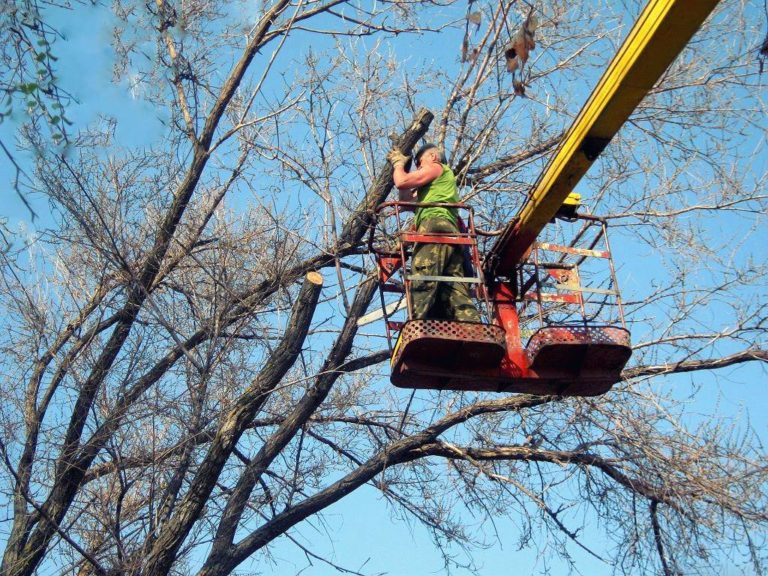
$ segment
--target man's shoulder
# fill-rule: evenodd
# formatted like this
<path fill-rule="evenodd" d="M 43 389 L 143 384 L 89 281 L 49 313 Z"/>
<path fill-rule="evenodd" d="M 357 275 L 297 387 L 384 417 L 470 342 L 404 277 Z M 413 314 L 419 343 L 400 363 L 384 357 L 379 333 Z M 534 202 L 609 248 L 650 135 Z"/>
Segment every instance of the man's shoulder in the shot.
<path fill-rule="evenodd" d="M 451 169 L 447 164 L 442 164 L 434 163 L 425 168 L 428 172 L 429 176 L 432 176 L 431 182 L 434 182 L 438 180 L 443 181 L 447 178 L 451 179 L 455 178 Z"/>
<path fill-rule="evenodd" d="M 422 168 L 427 174 L 432 175 L 434 174 L 434 178 L 438 178 L 445 173 L 445 169 L 447 165 L 438 164 L 436 163 L 426 165 Z"/>
<path fill-rule="evenodd" d="M 445 177 L 445 178 L 450 180 L 455 181 L 455 175 L 453 171 L 449 165 L 447 164 L 443 164 L 441 165 L 442 169 L 440 176 Z"/>

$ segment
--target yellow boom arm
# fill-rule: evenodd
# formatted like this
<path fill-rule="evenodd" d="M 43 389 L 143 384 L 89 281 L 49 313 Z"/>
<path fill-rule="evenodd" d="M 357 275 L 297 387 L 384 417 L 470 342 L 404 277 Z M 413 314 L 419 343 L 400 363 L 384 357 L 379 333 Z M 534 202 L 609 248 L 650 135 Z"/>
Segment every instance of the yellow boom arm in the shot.
<path fill-rule="evenodd" d="M 642 99 L 652 88 L 717 4 L 719 0 L 651 0 L 641 14 L 628 36 L 533 187 L 532 192 L 516 218 L 507 227 L 486 258 L 485 267 L 487 276 L 512 276 L 515 268 L 546 224 L 552 219 L 569 194 Z"/>

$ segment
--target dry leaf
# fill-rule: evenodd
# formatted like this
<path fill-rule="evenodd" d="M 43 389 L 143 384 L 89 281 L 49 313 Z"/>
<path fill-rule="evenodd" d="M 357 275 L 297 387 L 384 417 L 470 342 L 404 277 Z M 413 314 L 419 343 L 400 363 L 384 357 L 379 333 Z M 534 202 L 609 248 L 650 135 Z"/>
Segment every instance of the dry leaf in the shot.
<path fill-rule="evenodd" d="M 507 70 L 514 74 L 516 70 L 521 69 L 527 62 L 531 51 L 535 49 L 536 45 L 534 37 L 538 22 L 532 11 L 531 11 L 512 40 L 510 44 L 504 53 L 505 57 Z M 521 95 L 525 90 L 520 85 Z"/>
<path fill-rule="evenodd" d="M 526 30 L 533 36 L 538 26 L 538 21 L 534 14 L 531 12 L 527 18 L 524 24 Z"/>
<path fill-rule="evenodd" d="M 518 69 L 518 63 L 516 55 L 516 51 L 514 47 L 510 47 L 505 51 L 505 55 L 506 65 L 508 72 L 513 73 Z"/>

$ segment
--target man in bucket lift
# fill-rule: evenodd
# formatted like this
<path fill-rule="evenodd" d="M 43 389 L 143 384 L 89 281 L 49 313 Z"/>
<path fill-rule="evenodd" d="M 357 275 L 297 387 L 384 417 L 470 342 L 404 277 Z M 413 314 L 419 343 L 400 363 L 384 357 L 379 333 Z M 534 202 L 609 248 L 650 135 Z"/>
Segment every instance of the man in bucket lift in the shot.
<path fill-rule="evenodd" d="M 408 158 L 399 149 L 394 149 L 386 156 L 393 166 L 393 181 L 399 192 L 399 201 L 426 203 L 459 203 L 459 197 L 455 177 L 438 147 L 433 144 L 424 144 L 416 153 L 413 159 L 417 170 L 406 172 L 405 168 Z M 413 281 L 412 290 L 413 319 L 433 318 L 472 322 L 480 322 L 480 316 L 471 299 L 468 284 L 460 282 L 440 282 L 432 280 Z M 461 245 L 421 243 L 416 245 L 413 251 L 412 276 L 442 276 L 463 277 L 463 251 Z M 430 206 L 415 209 L 415 226 L 419 234 L 459 234 L 458 215 L 456 208 Z"/>

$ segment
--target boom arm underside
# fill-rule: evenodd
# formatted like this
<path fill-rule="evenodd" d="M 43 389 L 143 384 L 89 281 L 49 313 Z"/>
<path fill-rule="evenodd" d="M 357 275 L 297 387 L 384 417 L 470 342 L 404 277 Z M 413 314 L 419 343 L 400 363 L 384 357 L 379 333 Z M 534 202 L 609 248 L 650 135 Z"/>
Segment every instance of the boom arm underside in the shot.
<path fill-rule="evenodd" d="M 569 194 L 647 93 L 651 90 L 717 4 L 719 0 L 651 0 L 642 13 L 623 44 L 535 184 L 531 194 L 518 215 L 506 228 L 485 259 L 484 267 L 487 278 L 513 275 L 516 266 L 522 259 L 546 224 L 552 219 Z"/>

